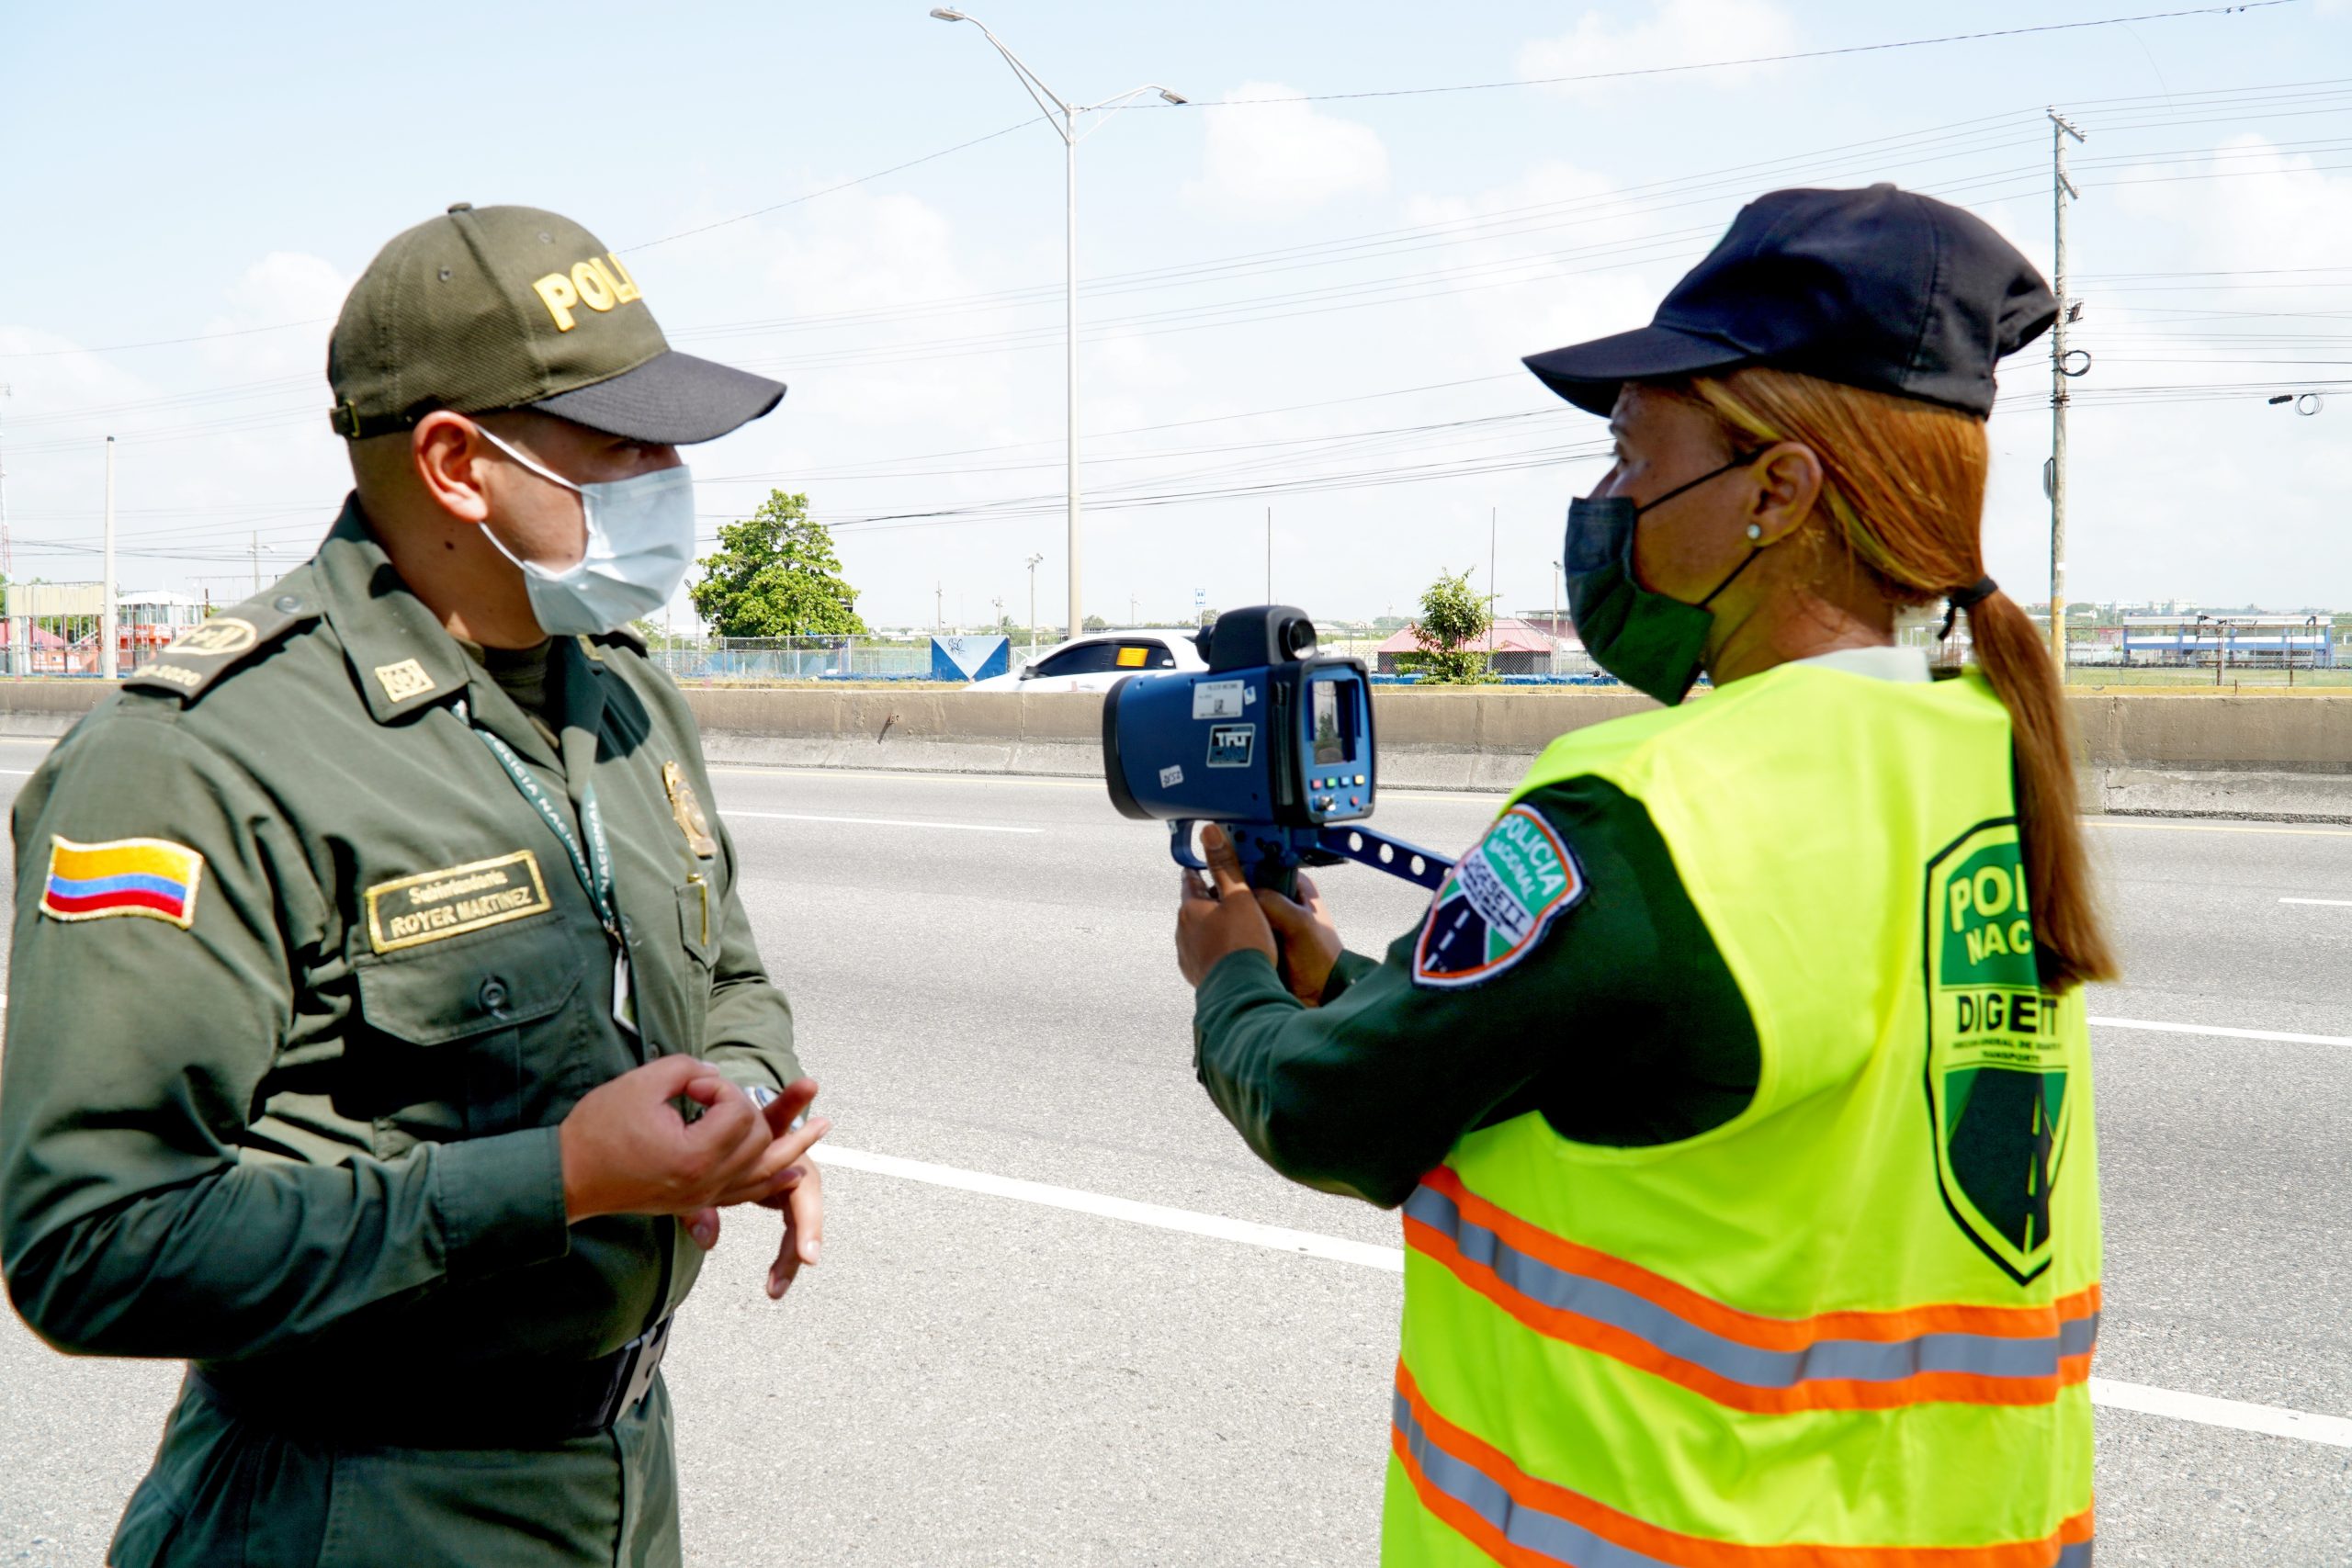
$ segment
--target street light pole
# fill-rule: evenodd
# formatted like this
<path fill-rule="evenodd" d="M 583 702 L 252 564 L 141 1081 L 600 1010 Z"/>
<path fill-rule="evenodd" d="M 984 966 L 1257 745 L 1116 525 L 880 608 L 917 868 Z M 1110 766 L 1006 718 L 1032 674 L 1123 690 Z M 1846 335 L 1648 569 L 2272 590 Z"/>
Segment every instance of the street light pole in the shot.
<path fill-rule="evenodd" d="M 98 672 L 103 679 L 114 680 L 118 673 L 116 643 L 118 614 L 115 582 L 115 436 L 106 436 L 105 500 L 102 552 L 101 641 Z"/>
<path fill-rule="evenodd" d="M 1550 622 L 1547 628 L 1552 645 L 1552 673 L 1558 674 L 1559 633 L 1558 629 L 1560 588 L 1563 572 L 1562 563 L 1556 560 L 1550 563 L 1553 605 Z"/>
<path fill-rule="evenodd" d="M 1066 145 L 1066 323 L 1068 624 L 1070 637 L 1080 636 L 1083 620 L 1082 598 L 1083 563 L 1081 509 L 1076 234 L 1076 147 L 1083 133 L 1079 130 L 1079 116 L 1115 110 L 1144 93 L 1154 92 L 1170 105 L 1182 105 L 1188 100 L 1159 84 L 1145 84 L 1098 104 L 1081 105 L 1061 98 L 978 19 L 954 8 L 942 6 L 931 9 L 931 17 L 947 22 L 971 22 L 1005 60 Z"/>
<path fill-rule="evenodd" d="M 1037 639 L 1036 633 L 1035 582 L 1036 567 L 1045 559 L 1042 554 L 1033 554 L 1026 562 L 1029 578 L 1029 650 L 1032 660 L 1035 659 Z"/>

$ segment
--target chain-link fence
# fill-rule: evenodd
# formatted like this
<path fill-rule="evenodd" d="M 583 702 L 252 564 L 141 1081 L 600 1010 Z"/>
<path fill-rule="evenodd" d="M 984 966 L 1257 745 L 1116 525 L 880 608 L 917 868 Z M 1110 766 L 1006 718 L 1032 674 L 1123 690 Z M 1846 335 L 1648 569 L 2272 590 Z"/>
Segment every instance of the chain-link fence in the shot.
<path fill-rule="evenodd" d="M 763 682 L 830 680 L 929 679 L 933 667 L 929 641 L 852 637 L 742 638 L 712 637 L 656 638 L 649 652 L 652 660 L 681 682 Z"/>

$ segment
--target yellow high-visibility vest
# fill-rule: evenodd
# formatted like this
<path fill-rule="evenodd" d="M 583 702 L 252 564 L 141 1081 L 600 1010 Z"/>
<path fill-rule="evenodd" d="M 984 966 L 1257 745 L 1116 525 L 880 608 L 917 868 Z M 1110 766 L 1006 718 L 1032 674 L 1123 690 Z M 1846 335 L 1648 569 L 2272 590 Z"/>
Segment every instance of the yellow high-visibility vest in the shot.
<path fill-rule="evenodd" d="M 2092 1417 L 2086 1385 L 2099 1308 L 2100 1236 L 2085 999 L 2041 989 L 2015 814 L 2009 719 L 1980 677 L 1908 684 L 1788 664 L 1687 705 L 1576 731 L 1546 750 L 1519 792 L 1590 774 L 1643 803 L 1751 1010 L 1761 1055 L 1755 1100 L 1726 1125 L 1664 1146 L 1621 1148 L 1571 1143 L 1532 1111 L 1466 1136 L 1405 1204 L 1406 1300 L 1384 1530 L 1385 1562 L 1640 1568 L 2075 1568 L 2091 1553 Z"/>

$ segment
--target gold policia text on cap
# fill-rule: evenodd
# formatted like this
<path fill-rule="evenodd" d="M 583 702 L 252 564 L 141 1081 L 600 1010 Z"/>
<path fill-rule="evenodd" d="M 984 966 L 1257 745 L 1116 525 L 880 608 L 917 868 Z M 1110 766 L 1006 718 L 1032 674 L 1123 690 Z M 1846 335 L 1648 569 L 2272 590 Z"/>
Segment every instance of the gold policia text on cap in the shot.
<path fill-rule="evenodd" d="M 616 305 L 639 300 L 642 294 L 625 265 L 612 253 L 600 257 L 592 257 L 575 264 L 568 274 L 554 271 L 534 281 L 531 286 L 547 308 L 559 332 L 568 332 L 577 324 L 571 308 L 582 305 L 599 313 L 612 310 Z"/>

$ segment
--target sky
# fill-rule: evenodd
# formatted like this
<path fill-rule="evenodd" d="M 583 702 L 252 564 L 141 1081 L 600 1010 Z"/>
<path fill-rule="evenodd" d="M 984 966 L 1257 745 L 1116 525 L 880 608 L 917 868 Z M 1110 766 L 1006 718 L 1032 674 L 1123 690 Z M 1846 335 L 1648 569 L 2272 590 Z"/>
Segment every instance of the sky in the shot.
<path fill-rule="evenodd" d="M 2161 0 L 1981 0 L 1967 6 L 1812 0 L 1128 5 L 990 0 L 976 14 L 1067 100 L 1095 104 L 1150 82 L 1191 98 L 1082 118 L 1078 175 L 1085 608 L 1117 624 L 1259 602 L 1272 595 L 1335 620 L 1406 612 L 1437 573 L 1465 570 L 1510 612 L 1551 604 L 1566 503 L 1603 471 L 1604 426 L 1543 390 L 1519 355 L 1639 324 L 1749 197 L 1782 186 L 1895 183 L 1965 204 L 2051 268 L 2052 105 L 2078 125 L 2068 264 L 2089 371 L 2071 384 L 2068 598 L 2352 609 L 2352 0 L 2304 0 L 2164 17 Z M 777 413 L 688 454 L 706 545 L 775 488 L 807 494 L 874 625 L 986 624 L 1059 619 L 1064 598 L 1063 146 L 977 27 L 932 20 L 919 0 L 473 6 L 459 14 L 297 5 L 0 4 L 0 427 L 14 578 L 96 580 L 107 434 L 117 436 L 118 585 L 239 599 L 304 558 L 334 515 L 349 477 L 325 418 L 324 342 L 344 293 L 385 239 L 458 201 L 545 206 L 581 220 L 626 259 L 674 345 L 787 381 Z M 2023 601 L 2048 595 L 2049 357 L 2038 344 L 2006 367 L 1986 522 L 1988 569 Z M 1864 46 L 2121 17 L 2137 21 L 1894 49 Z M 2315 415 L 2267 399 L 2336 389 Z"/>

